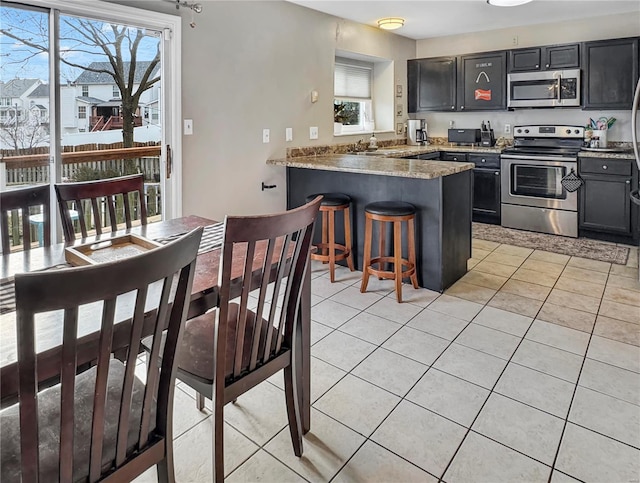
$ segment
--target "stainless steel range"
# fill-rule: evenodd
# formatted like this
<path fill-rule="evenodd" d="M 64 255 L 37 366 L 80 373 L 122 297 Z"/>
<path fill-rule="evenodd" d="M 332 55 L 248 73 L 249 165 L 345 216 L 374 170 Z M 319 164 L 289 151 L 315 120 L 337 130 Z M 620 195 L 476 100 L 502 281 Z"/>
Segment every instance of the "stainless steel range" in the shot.
<path fill-rule="evenodd" d="M 514 146 L 505 150 L 502 155 L 501 194 L 502 226 L 540 232 L 574 237 L 578 237 L 578 191 L 568 192 L 562 185 L 561 180 L 573 171 L 577 174 L 577 155 L 584 142 L 584 128 L 580 126 L 546 125 L 527 126 L 514 127 Z"/>

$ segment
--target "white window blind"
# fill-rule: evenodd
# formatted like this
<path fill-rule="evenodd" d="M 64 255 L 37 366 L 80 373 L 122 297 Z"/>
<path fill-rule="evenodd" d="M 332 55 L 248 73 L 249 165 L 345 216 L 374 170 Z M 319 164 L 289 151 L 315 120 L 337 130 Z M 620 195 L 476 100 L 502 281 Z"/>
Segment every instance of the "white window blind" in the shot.
<path fill-rule="evenodd" d="M 338 62 L 335 64 L 334 87 L 334 96 L 337 97 L 355 99 L 371 99 L 371 94 L 372 86 L 371 77 L 372 68 Z"/>

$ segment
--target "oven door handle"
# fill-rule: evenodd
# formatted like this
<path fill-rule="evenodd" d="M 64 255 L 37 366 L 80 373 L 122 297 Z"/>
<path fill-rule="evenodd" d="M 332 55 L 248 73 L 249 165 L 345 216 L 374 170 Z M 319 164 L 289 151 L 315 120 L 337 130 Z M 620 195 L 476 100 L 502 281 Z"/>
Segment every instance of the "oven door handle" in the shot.
<path fill-rule="evenodd" d="M 561 182 L 564 177 L 561 174 L 555 177 L 556 185 L 555 191 L 556 195 L 560 196 L 562 195 L 564 191 L 564 187 L 563 187 Z"/>
<path fill-rule="evenodd" d="M 566 163 L 576 163 L 578 159 L 564 157 L 560 156 L 543 156 L 545 157 L 537 156 L 532 156 L 513 154 L 502 154 L 500 158 L 505 159 L 528 160 L 543 163 L 547 161 L 554 161 Z"/>

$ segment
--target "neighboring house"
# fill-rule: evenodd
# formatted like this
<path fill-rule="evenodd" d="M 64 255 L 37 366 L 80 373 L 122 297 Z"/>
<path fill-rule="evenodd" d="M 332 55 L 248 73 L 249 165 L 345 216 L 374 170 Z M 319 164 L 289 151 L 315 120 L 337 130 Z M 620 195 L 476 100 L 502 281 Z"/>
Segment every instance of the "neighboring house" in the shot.
<path fill-rule="evenodd" d="M 77 127 L 80 132 L 86 127 L 87 131 L 118 129 L 122 127 L 120 116 L 121 102 L 121 93 L 112 76 L 107 72 L 112 70 L 111 64 L 107 62 L 92 62 L 77 78 L 74 83 L 77 91 L 76 103 Z M 158 81 L 154 86 L 143 93 L 140 97 L 136 126 L 151 124 L 159 124 L 159 97 L 160 85 Z M 150 61 L 137 61 L 134 79 L 134 90 L 138 89 L 145 71 L 150 65 Z M 129 74 L 130 62 L 124 62 L 125 77 Z M 159 73 L 159 65 L 152 74 L 151 79 Z M 79 122 L 85 118 L 88 122 Z M 104 72 L 94 72 L 99 69 Z M 67 125 L 63 121 L 63 126 Z"/>
<path fill-rule="evenodd" d="M 0 81 L 0 123 L 5 124 L 11 124 L 15 122 L 15 117 L 19 121 L 23 120 L 27 116 L 31 106 L 29 96 L 40 86 L 44 83 L 38 79 L 20 79 L 16 78 L 6 82 Z"/>
<path fill-rule="evenodd" d="M 30 119 L 36 121 L 40 124 L 48 124 L 49 120 L 49 93 L 50 88 L 49 84 L 40 84 L 27 96 L 28 100 L 28 110 Z"/>

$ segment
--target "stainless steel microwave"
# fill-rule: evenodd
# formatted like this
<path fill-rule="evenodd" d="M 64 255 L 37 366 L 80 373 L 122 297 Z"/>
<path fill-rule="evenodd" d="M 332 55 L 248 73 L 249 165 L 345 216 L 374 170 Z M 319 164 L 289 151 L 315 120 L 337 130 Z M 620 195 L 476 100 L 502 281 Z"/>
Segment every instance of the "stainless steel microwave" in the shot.
<path fill-rule="evenodd" d="M 508 74 L 508 107 L 516 108 L 521 107 L 580 107 L 580 69 L 571 69 L 569 70 L 543 71 Z"/>

